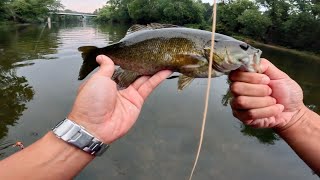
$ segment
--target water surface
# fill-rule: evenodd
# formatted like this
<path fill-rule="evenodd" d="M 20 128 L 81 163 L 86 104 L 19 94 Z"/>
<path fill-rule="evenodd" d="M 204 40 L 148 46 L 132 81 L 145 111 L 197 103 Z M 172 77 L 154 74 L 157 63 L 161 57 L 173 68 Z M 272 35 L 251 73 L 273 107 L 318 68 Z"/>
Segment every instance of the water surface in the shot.
<path fill-rule="evenodd" d="M 40 26 L 23 26 L 0 28 L 0 145 L 0 158 L 2 159 L 19 150 L 6 145 L 20 140 L 26 145 L 30 145 L 42 136 L 67 115 L 71 108 L 77 89 L 81 82 L 77 80 L 78 72 L 82 62 L 81 55 L 76 49 L 80 46 L 92 45 L 103 47 L 122 38 L 126 32 L 128 25 L 60 24 L 54 24 L 51 29 Z M 197 79 L 181 93 L 177 92 L 177 80 L 166 80 L 150 97 L 146 102 L 138 121 L 128 135 L 113 144 L 109 150 L 101 157 L 95 159 L 76 179 L 118 179 L 129 180 L 156 179 L 186 179 L 191 171 L 198 143 L 200 131 L 206 85 L 206 80 Z M 228 104 L 228 84 L 226 75 L 218 78 L 213 79 L 210 106 L 203 147 L 194 179 L 237 179 L 241 180 L 252 179 L 266 180 L 273 179 L 318 179 L 312 172 L 294 153 L 284 141 L 280 139 L 269 130 L 256 130 L 244 126 L 232 116 L 231 110 Z M 264 47 L 259 47 L 264 51 L 263 56 L 269 59 L 287 73 L 301 85 L 304 91 L 305 103 L 319 113 L 320 101 L 320 81 L 319 60 L 272 49 Z"/>

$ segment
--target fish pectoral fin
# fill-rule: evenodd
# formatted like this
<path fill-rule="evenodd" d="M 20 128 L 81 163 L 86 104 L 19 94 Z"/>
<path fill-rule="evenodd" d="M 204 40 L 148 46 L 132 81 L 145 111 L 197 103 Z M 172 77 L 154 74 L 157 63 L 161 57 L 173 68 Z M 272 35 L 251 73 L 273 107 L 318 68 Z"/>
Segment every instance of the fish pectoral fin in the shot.
<path fill-rule="evenodd" d="M 206 47 L 205 49 L 204 47 L 204 52 L 205 56 L 209 63 L 210 57 L 211 48 L 210 47 Z M 218 62 L 225 60 L 222 58 L 214 51 L 213 54 L 213 61 Z"/>
<path fill-rule="evenodd" d="M 192 65 L 191 67 L 195 65 L 200 66 L 200 64 L 204 62 L 205 62 L 206 64 L 207 60 L 204 56 L 196 54 L 178 54 L 173 57 L 173 58 L 177 60 L 175 61 L 182 62 L 187 65 L 183 65 L 183 67 L 189 67 L 187 66 Z"/>
<path fill-rule="evenodd" d="M 193 77 L 189 77 L 184 75 L 182 75 L 179 77 L 178 84 L 178 90 L 181 91 L 189 85 L 194 79 Z"/>
<path fill-rule="evenodd" d="M 111 79 L 115 81 L 117 85 L 118 89 L 124 89 L 130 86 L 135 80 L 141 76 L 142 75 L 138 73 L 133 71 L 125 70 L 119 67 L 119 68 L 116 69 Z"/>
<path fill-rule="evenodd" d="M 210 47 L 205 47 L 204 49 L 204 53 L 205 57 L 209 60 L 210 59 L 210 55 L 211 49 Z"/>

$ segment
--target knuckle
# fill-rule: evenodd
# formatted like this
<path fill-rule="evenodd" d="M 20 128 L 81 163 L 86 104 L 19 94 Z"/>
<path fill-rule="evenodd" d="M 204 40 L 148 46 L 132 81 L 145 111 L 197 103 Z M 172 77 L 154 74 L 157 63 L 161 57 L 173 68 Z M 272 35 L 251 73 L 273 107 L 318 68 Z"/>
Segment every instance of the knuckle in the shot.
<path fill-rule="evenodd" d="M 245 97 L 243 96 L 238 96 L 235 101 L 235 105 L 239 107 L 245 107 L 247 105 L 247 101 Z"/>
<path fill-rule="evenodd" d="M 250 119 L 255 119 L 255 111 L 252 109 L 251 109 L 247 111 L 247 118 Z"/>
<path fill-rule="evenodd" d="M 265 89 L 266 96 L 270 95 L 271 93 L 271 88 L 268 86 L 266 86 L 266 91 Z"/>
<path fill-rule="evenodd" d="M 238 94 L 239 91 L 241 87 L 239 82 L 235 82 L 231 84 L 230 89 L 232 93 L 237 94 Z"/>
<path fill-rule="evenodd" d="M 246 82 L 251 83 L 256 83 L 257 79 L 257 77 L 256 73 L 246 73 Z"/>

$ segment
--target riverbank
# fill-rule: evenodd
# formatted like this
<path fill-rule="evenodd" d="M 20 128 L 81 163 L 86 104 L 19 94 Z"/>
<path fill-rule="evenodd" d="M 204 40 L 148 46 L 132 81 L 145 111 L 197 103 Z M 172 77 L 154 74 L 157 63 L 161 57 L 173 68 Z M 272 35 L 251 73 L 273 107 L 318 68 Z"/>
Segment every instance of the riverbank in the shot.
<path fill-rule="evenodd" d="M 305 57 L 316 60 L 318 62 L 320 62 L 320 54 L 314 52 L 308 51 L 299 50 L 295 49 L 291 49 L 283 46 L 272 44 L 266 44 L 262 42 L 257 41 L 250 38 L 239 35 L 235 35 L 237 36 L 232 36 L 237 39 L 245 42 L 253 46 L 257 45 L 260 46 L 264 46 L 275 50 L 280 51 L 291 53 L 296 55 Z"/>

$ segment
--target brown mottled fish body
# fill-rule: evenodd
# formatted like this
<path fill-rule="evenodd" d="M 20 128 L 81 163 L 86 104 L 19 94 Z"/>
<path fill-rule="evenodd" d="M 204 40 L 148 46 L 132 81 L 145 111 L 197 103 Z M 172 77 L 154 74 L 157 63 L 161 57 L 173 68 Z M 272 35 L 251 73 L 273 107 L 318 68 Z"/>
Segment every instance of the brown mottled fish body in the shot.
<path fill-rule="evenodd" d="M 88 47 L 80 47 L 84 61 L 79 74 L 79 79 L 83 79 L 94 69 L 98 66 L 95 60 L 96 56 L 100 54 L 104 54 L 110 57 L 121 69 L 117 70 L 113 77 L 121 88 L 129 85 L 138 77 L 142 75 L 152 75 L 161 70 L 168 69 L 183 74 L 179 80 L 179 89 L 183 89 L 187 85 L 195 78 L 204 78 L 208 76 L 208 69 L 211 40 L 211 32 L 206 31 L 166 25 L 164 28 L 160 23 L 146 26 L 136 25 L 130 28 L 127 35 L 117 43 L 108 46 L 104 48 Z M 212 76 L 216 77 L 242 66 L 249 71 L 256 71 L 253 64 L 260 63 L 253 58 L 260 58 L 261 51 L 251 47 L 245 43 L 224 35 L 215 33 L 215 56 Z M 241 57 L 245 61 L 250 63 L 238 61 Z"/>

